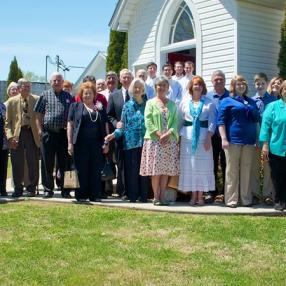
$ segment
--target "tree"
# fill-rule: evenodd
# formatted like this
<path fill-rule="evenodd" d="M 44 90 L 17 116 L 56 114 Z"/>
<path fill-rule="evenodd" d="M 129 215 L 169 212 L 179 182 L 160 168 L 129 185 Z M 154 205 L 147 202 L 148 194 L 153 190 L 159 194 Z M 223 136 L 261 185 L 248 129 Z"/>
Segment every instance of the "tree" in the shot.
<path fill-rule="evenodd" d="M 14 59 L 11 61 L 10 68 L 7 81 L 7 88 L 12 81 L 17 82 L 19 79 L 23 77 L 23 74 L 21 70 L 18 66 L 17 60 L 15 56 L 14 55 Z M 7 100 L 8 96 L 6 93 L 6 98 Z"/>
<path fill-rule="evenodd" d="M 279 75 L 285 79 L 286 79 L 286 8 L 285 10 L 284 19 L 282 24 L 281 27 L 281 39 L 279 43 L 280 43 L 280 51 L 278 61 L 278 66 L 280 70 Z"/>
<path fill-rule="evenodd" d="M 24 78 L 30 81 L 31 82 L 45 82 L 45 77 L 43 76 L 39 76 L 34 73 L 30 71 L 24 71 Z"/>
<path fill-rule="evenodd" d="M 117 74 L 123 67 L 123 65 L 122 60 L 126 58 L 125 64 L 124 68 L 127 68 L 127 51 L 124 52 L 125 43 L 127 40 L 127 33 L 123 32 L 117 32 L 119 31 L 110 30 L 110 35 L 108 51 L 106 67 L 107 71 L 111 70 L 116 72 Z"/>
<path fill-rule="evenodd" d="M 121 69 L 126 68 L 128 68 L 128 34 L 126 33 L 125 41 L 124 43 L 123 52 L 121 58 Z"/>

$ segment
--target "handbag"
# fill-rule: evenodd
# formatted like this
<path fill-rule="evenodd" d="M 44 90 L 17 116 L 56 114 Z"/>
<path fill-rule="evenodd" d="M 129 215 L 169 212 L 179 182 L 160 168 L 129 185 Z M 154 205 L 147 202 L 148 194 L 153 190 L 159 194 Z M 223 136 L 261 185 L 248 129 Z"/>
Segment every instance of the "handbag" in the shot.
<path fill-rule="evenodd" d="M 69 189 L 75 189 L 80 187 L 77 170 L 75 168 L 74 164 L 74 160 L 73 156 L 69 156 L 66 163 L 66 170 L 64 173 L 64 188 Z"/>
<path fill-rule="evenodd" d="M 64 176 L 64 188 L 75 189 L 80 187 L 79 181 L 78 179 L 78 175 L 76 170 L 68 170 L 70 171 L 65 171 Z"/>
<path fill-rule="evenodd" d="M 102 181 L 106 181 L 115 179 L 116 177 L 116 171 L 114 163 L 108 160 L 110 159 L 106 158 L 104 166 L 101 172 L 101 177 Z"/>
<path fill-rule="evenodd" d="M 171 189 L 175 189 L 177 190 L 178 188 L 179 176 L 170 176 L 168 182 L 168 187 L 173 188 Z"/>

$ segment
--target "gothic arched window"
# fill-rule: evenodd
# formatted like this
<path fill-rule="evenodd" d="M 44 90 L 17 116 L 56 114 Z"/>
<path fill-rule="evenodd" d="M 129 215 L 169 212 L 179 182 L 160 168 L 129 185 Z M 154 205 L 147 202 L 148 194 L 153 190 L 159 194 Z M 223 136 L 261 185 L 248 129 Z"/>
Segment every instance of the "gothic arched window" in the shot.
<path fill-rule="evenodd" d="M 194 28 L 194 23 L 192 14 L 187 4 L 186 4 L 184 0 L 179 7 L 174 17 L 171 27 L 169 38 L 169 44 L 171 44 L 183 41 L 190 40 L 195 38 Z"/>

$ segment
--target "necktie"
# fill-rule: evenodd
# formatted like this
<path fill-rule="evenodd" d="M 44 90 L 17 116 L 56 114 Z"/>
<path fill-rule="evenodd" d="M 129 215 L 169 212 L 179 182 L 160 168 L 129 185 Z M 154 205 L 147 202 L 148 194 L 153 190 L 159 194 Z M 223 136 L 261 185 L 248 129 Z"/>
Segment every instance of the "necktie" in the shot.
<path fill-rule="evenodd" d="M 126 90 L 125 98 L 125 102 L 129 101 L 130 100 L 130 96 L 129 95 L 128 90 Z"/>

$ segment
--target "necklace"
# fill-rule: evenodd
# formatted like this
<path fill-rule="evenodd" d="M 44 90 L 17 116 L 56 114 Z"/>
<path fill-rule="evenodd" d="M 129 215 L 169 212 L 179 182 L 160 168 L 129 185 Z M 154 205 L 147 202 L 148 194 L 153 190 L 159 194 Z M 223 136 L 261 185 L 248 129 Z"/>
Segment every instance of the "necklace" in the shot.
<path fill-rule="evenodd" d="M 98 111 L 96 111 L 96 116 L 94 120 L 92 117 L 92 109 L 86 106 L 85 106 L 87 111 L 88 111 L 91 122 L 96 122 L 98 118 Z"/>

